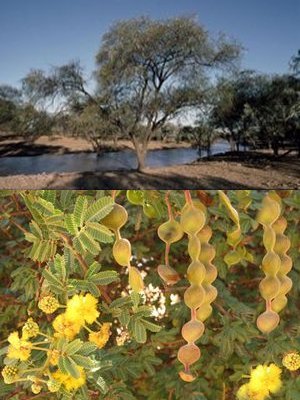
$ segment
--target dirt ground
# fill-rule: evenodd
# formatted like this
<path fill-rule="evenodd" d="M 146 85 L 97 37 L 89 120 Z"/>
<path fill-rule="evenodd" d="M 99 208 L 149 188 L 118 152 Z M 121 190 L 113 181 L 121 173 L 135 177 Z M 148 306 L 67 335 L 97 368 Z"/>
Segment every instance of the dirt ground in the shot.
<path fill-rule="evenodd" d="M 252 189 L 287 188 L 300 189 L 300 159 L 294 154 L 279 157 L 275 159 L 269 152 L 264 151 L 256 152 L 252 151 L 245 153 L 228 153 L 224 155 L 215 156 L 208 160 L 203 159 L 190 165 L 182 165 L 159 168 L 148 168 L 142 174 L 135 171 L 113 171 L 93 173 L 55 173 L 32 175 L 19 175 L 0 177 L 0 189 L 110 189 L 180 189 L 184 188 L 199 189 Z M 0 156 L 34 155 L 47 153 L 60 154 L 74 152 L 91 151 L 91 145 L 84 139 L 68 137 L 52 137 L 42 136 L 34 142 L 34 146 L 21 140 L 14 140 L 0 141 Z M 164 143 L 153 141 L 150 145 L 150 149 L 156 149 L 180 147 L 189 147 L 188 143 Z M 119 149 L 132 148 L 132 144 L 128 141 L 119 141 L 118 145 Z M 113 143 L 107 143 L 108 148 Z"/>
<path fill-rule="evenodd" d="M 300 189 L 300 159 L 295 167 L 291 169 L 291 163 L 296 160 L 291 160 L 278 163 L 254 166 L 250 163 L 245 163 L 222 161 L 202 161 L 192 165 L 175 166 L 163 168 L 149 168 L 143 173 L 131 171 L 122 171 L 98 173 L 69 173 L 29 175 L 20 175 L 5 177 L 0 177 L 0 189 L 7 189 L 126 189 L 130 188 L 135 189 L 206 189 L 254 189 L 287 188 Z"/>

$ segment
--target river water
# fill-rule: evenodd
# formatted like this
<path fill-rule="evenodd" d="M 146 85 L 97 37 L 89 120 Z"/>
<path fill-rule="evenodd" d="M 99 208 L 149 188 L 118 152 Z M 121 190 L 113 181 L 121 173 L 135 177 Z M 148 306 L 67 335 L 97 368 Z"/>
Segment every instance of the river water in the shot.
<path fill-rule="evenodd" d="M 55 172 L 59 173 L 66 172 L 91 172 L 104 171 L 129 170 L 137 168 L 137 160 L 134 151 L 130 150 L 124 150 L 122 151 L 105 153 L 98 157 L 95 153 L 76 153 L 60 155 L 47 154 L 36 156 L 4 157 L 0 158 L 0 176 L 23 174 L 29 174 L 50 173 Z M 148 152 L 146 162 L 146 166 L 151 167 L 160 167 L 184 164 L 188 164 L 200 158 L 197 149 L 187 148 L 172 149 L 154 150 Z M 221 141 L 212 145 L 211 152 L 212 155 L 218 153 L 229 151 L 229 143 Z M 206 152 L 202 151 L 201 157 L 207 156 Z"/>

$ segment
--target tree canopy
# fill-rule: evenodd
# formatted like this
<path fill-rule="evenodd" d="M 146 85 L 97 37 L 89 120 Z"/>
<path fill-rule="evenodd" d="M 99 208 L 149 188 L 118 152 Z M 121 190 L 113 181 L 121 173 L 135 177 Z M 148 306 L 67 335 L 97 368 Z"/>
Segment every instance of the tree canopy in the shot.
<path fill-rule="evenodd" d="M 169 120 L 188 107 L 198 105 L 203 99 L 203 95 L 207 86 L 207 79 L 206 70 L 233 66 L 239 57 L 240 47 L 222 36 L 215 41 L 208 33 L 195 19 L 183 17 L 163 21 L 155 21 L 143 17 L 127 21 L 122 21 L 113 26 L 104 36 L 102 45 L 96 58 L 98 66 L 97 74 L 100 94 L 104 95 L 109 105 L 109 114 L 116 127 L 131 138 L 136 148 L 140 169 L 144 168 L 145 158 L 148 143 L 154 132 Z"/>

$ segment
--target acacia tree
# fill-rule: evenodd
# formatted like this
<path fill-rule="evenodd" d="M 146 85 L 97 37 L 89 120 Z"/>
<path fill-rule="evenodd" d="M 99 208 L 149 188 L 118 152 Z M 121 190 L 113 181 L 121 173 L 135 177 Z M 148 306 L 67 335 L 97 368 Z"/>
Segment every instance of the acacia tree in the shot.
<path fill-rule="evenodd" d="M 222 35 L 218 40 L 213 40 L 208 33 L 195 19 L 182 17 L 163 21 L 155 21 L 143 17 L 117 23 L 104 35 L 102 45 L 97 56 L 99 92 L 107 101 L 109 112 L 109 117 L 115 126 L 126 136 L 130 137 L 133 143 L 137 154 L 139 170 L 144 170 L 148 144 L 155 132 L 167 122 L 188 107 L 195 106 L 201 101 L 206 85 L 206 71 L 231 65 L 237 60 L 240 50 L 238 44 L 226 40 Z"/>
<path fill-rule="evenodd" d="M 93 150 L 99 154 L 106 148 L 104 142 L 113 138 L 114 140 L 114 148 L 117 149 L 117 138 L 116 131 L 109 122 L 108 118 L 103 118 L 102 113 L 99 113 L 99 109 L 97 105 L 93 104 L 85 105 L 81 111 L 74 112 L 70 117 L 69 128 L 74 134 L 87 139 L 93 146 Z"/>
<path fill-rule="evenodd" d="M 289 76 L 275 76 L 265 82 L 263 89 L 257 99 L 255 110 L 255 114 L 259 124 L 259 137 L 268 142 L 270 147 L 273 149 L 274 155 L 278 155 L 279 149 L 285 141 L 290 140 L 299 146 L 299 110 L 297 113 L 297 108 L 299 103 L 300 81 L 297 77 Z M 288 133 L 292 130 L 292 136 Z"/>
<path fill-rule="evenodd" d="M 0 131 L 3 131 L 7 136 L 7 133 L 12 131 L 13 127 L 19 108 L 21 104 L 21 92 L 17 89 L 8 85 L 1 85 L 0 88 Z"/>
<path fill-rule="evenodd" d="M 215 127 L 223 129 L 223 135 L 230 144 L 232 151 L 239 151 L 241 143 L 246 139 L 255 143 L 255 137 L 248 137 L 252 127 L 258 124 L 253 110 L 260 103 L 260 99 L 266 86 L 267 77 L 262 75 L 258 75 L 253 71 L 241 71 L 237 76 L 232 78 L 220 79 L 215 88 L 215 100 L 212 105 L 211 120 Z"/>

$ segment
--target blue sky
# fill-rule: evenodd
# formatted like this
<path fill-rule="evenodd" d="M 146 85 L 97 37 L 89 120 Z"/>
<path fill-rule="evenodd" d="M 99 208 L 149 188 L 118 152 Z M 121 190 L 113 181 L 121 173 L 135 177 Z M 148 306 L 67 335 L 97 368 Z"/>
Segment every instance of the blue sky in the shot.
<path fill-rule="evenodd" d="M 18 85 L 20 80 L 33 68 L 46 69 L 52 65 L 60 65 L 74 59 L 80 59 L 88 75 L 95 69 L 95 55 L 100 45 L 102 35 L 114 21 L 141 15 L 147 15 L 154 18 L 162 18 L 180 15 L 196 15 L 201 23 L 212 33 L 224 32 L 230 36 L 239 40 L 246 49 L 242 64 L 243 68 L 255 69 L 261 72 L 278 73 L 287 72 L 289 59 L 300 47 L 300 0 L 295 0 L 101 0 L 2 0 L 0 10 L 0 84 Z"/>

